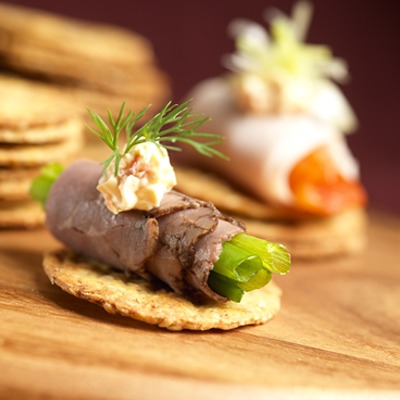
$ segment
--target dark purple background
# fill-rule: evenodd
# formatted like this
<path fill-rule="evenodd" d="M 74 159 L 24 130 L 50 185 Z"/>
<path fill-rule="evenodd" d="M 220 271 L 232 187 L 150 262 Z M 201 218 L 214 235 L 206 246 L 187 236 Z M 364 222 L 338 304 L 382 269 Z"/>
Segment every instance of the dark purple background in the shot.
<path fill-rule="evenodd" d="M 399 18 L 400 4 L 397 0 L 383 1 L 359 0 L 340 0 L 332 1 L 314 0 L 315 12 L 308 38 L 310 42 L 330 45 L 335 55 L 347 59 L 353 79 L 343 90 L 351 102 L 360 120 L 360 130 L 349 138 L 350 146 L 361 164 L 363 180 L 368 190 L 372 206 L 400 213 L 400 92 L 399 78 L 400 66 L 400 25 Z M 15 0 L 8 3 L 20 4 L 57 12 L 65 15 L 110 23 L 130 28 L 145 36 L 152 42 L 160 65 L 172 78 L 174 98 L 178 102 L 196 81 L 224 72 L 220 62 L 221 55 L 231 51 L 233 44 L 226 34 L 226 27 L 231 20 L 237 17 L 245 17 L 260 22 L 262 11 L 269 6 L 275 6 L 289 13 L 293 1 L 279 0 L 272 1 L 254 0 L 158 0 L 132 1 L 124 0 L 102 1 L 98 0 L 66 1 L 42 0 Z"/>

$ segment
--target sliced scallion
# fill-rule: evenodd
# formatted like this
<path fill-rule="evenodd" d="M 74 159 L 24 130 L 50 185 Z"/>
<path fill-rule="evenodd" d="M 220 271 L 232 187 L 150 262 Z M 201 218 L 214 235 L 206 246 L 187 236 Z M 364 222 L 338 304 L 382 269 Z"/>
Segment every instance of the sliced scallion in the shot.
<path fill-rule="evenodd" d="M 274 243 L 258 238 L 242 233 L 232 238 L 230 242 L 253 254 L 258 255 L 262 260 L 264 267 L 273 272 L 281 274 L 286 274 L 290 268 L 290 256 L 286 249 L 282 244 Z"/>
<path fill-rule="evenodd" d="M 223 249 L 218 260 L 209 275 L 208 284 L 213 291 L 235 302 L 240 302 L 245 292 L 262 288 L 271 280 L 273 272 L 281 274 L 285 274 L 289 271 L 290 265 L 290 256 L 284 246 L 257 238 L 243 233 L 236 236 L 222 245 Z"/>
<path fill-rule="evenodd" d="M 223 251 L 214 266 L 213 271 L 227 277 L 239 282 L 246 282 L 260 270 L 263 266 L 261 259 L 257 256 L 233 243 L 231 240 L 223 244 Z"/>
<path fill-rule="evenodd" d="M 268 284 L 272 277 L 272 273 L 266 269 L 264 268 L 263 268 L 259 270 L 257 274 L 252 277 L 249 281 L 242 283 L 238 283 L 238 287 L 246 291 L 250 291 L 261 288 Z"/>
<path fill-rule="evenodd" d="M 209 276 L 208 284 L 211 289 L 217 293 L 231 300 L 236 302 L 240 302 L 243 296 L 245 291 L 237 286 L 236 281 L 219 274 L 212 271 Z"/>

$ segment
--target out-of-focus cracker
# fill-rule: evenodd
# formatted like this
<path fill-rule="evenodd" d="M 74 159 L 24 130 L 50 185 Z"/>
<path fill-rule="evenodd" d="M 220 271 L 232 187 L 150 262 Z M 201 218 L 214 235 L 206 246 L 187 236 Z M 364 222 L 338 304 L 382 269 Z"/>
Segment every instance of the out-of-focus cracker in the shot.
<path fill-rule="evenodd" d="M 47 85 L 28 80 L 7 75 L 0 75 L 0 86 L 1 90 L 0 105 L 0 129 L 23 130 L 34 127 L 42 127 L 55 124 L 56 125 L 76 117 L 78 112 L 69 100 L 64 100 L 62 92 L 52 88 Z"/>
<path fill-rule="evenodd" d="M 82 132 L 77 130 L 78 131 L 71 132 L 69 136 L 63 140 L 55 143 L 38 145 L 18 145 L 0 144 L 0 166 L 20 167 L 37 166 L 44 165 L 51 162 L 62 162 L 78 152 L 83 146 L 83 137 Z"/>
<path fill-rule="evenodd" d="M 47 254 L 44 259 L 44 269 L 51 281 L 67 292 L 75 296 L 100 305 L 109 313 L 117 313 L 141 321 L 171 330 L 180 330 L 184 329 L 195 330 L 224 329 L 223 330 L 233 329 L 240 326 L 264 323 L 273 317 L 280 309 L 281 290 L 272 282 L 262 289 L 247 293 L 241 303 L 228 302 L 223 304 L 196 305 L 178 294 L 162 289 L 155 289 L 154 285 L 139 278 L 128 278 L 122 273 L 118 273 L 103 265 L 95 265 L 78 258 L 66 250 L 59 250 Z"/>
<path fill-rule="evenodd" d="M 40 204 L 32 201 L 19 202 L 13 201 L 0 201 L 0 228 L 32 228 L 41 226 L 44 224 L 45 214 Z"/>
<path fill-rule="evenodd" d="M 57 51 L 52 52 L 47 49 L 42 49 L 33 45 L 19 49 L 17 54 L 11 53 L 7 55 L 8 62 L 12 61 L 13 66 L 23 71 L 31 71 L 47 77 L 50 82 L 60 84 L 67 87 L 80 87 L 116 95 L 122 98 L 129 96 L 139 97 L 146 96 L 156 100 L 159 96 L 163 98 L 170 92 L 170 84 L 168 76 L 155 65 L 121 66 L 110 64 L 101 64 L 93 59 L 76 58 L 61 54 Z"/>
<path fill-rule="evenodd" d="M 30 198 L 29 194 L 29 190 L 32 182 L 35 177 L 40 173 L 40 168 L 0 168 L 0 199 L 9 200 L 26 200 Z"/>
<path fill-rule="evenodd" d="M 151 98 L 146 104 L 164 102 L 170 94 L 170 83 L 166 74 L 156 65 L 155 58 L 151 43 L 144 37 L 134 32 L 119 27 L 73 19 L 29 8 L 0 4 L 0 39 L 0 54 L 3 64 L 16 71 L 37 77 L 67 87 L 88 89 L 94 99 L 97 92 L 118 95 L 120 104 L 128 98 Z M 84 108 L 92 104 L 87 103 Z"/>
<path fill-rule="evenodd" d="M 87 59 L 102 63 L 110 62 L 122 66 L 141 64 L 146 64 L 153 60 L 153 51 L 148 41 L 140 35 L 119 27 L 74 19 L 31 8 L 4 4 L 0 4 L 0 31 L 9 37 L 9 41 L 4 41 L 3 49 L 6 53 L 12 49 L 32 46 L 46 49 L 62 54 L 67 54 L 78 63 L 80 59 Z"/>
<path fill-rule="evenodd" d="M 318 259 L 324 257 L 338 256 L 356 254 L 361 252 L 365 249 L 367 242 L 367 222 L 368 220 L 366 211 L 362 209 L 353 209 L 329 218 L 317 218 L 295 222 L 275 221 L 267 221 L 244 218 L 241 219 L 246 223 L 246 229 L 249 234 L 255 236 L 271 241 L 281 243 L 285 245 L 293 258 L 312 259 Z"/>
<path fill-rule="evenodd" d="M 72 119 L 55 124 L 43 126 L 29 127 L 25 129 L 14 129 L 0 128 L 0 143 L 21 144 L 25 143 L 30 144 L 37 144 L 50 143 L 64 140 L 64 139 L 78 131 L 82 131 L 82 118 L 70 118 Z"/>

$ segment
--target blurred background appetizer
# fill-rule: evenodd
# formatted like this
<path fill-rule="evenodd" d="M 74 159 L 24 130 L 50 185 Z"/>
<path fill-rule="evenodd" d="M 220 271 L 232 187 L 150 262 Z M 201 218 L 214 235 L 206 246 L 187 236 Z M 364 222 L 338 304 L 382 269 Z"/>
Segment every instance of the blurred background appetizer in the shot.
<path fill-rule="evenodd" d="M 358 123 L 350 106 L 331 78 L 343 80 L 347 77 L 347 70 L 343 61 L 333 58 L 328 46 L 306 45 L 304 41 L 311 15 L 311 6 L 307 3 L 297 3 L 290 18 L 277 11 L 265 14 L 271 24 L 270 34 L 260 25 L 244 20 L 233 21 L 230 29 L 236 40 L 236 52 L 226 58 L 226 64 L 233 72 L 224 76 L 208 80 L 197 85 L 188 95 L 194 99 L 193 106 L 196 110 L 210 115 L 212 120 L 207 127 L 209 131 L 222 134 L 225 139 L 221 149 L 230 159 L 229 163 L 198 160 L 202 165 L 228 178 L 268 204 L 272 204 L 319 215 L 332 215 L 350 208 L 363 207 L 366 202 L 365 193 L 360 183 L 358 165 L 347 147 L 343 133 L 353 131 Z"/>

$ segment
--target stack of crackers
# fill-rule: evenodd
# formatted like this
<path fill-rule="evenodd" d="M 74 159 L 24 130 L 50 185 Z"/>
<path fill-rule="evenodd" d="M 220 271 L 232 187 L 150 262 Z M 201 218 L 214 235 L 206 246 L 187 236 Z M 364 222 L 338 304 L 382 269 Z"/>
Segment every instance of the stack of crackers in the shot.
<path fill-rule="evenodd" d="M 118 112 L 124 100 L 128 107 L 136 112 L 149 104 L 153 104 L 149 116 L 162 106 L 170 95 L 169 81 L 164 73 L 157 67 L 151 44 L 143 37 L 131 31 L 109 25 L 80 21 L 29 8 L 0 4 L 0 66 L 26 77 L 43 80 L 59 88 L 78 106 L 84 109 L 88 107 L 99 113 L 111 109 L 114 114 Z"/>
<path fill-rule="evenodd" d="M 44 85 L 15 77 L 3 75 L 0 79 L 0 228 L 34 227 L 42 224 L 44 220 L 44 212 L 39 204 L 31 200 L 29 193 L 32 180 L 38 175 L 42 166 L 52 162 L 64 163 L 73 158 L 83 146 L 83 135 L 84 121 L 82 116 L 64 100 L 61 93 Z"/>

